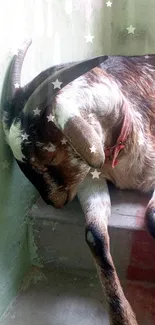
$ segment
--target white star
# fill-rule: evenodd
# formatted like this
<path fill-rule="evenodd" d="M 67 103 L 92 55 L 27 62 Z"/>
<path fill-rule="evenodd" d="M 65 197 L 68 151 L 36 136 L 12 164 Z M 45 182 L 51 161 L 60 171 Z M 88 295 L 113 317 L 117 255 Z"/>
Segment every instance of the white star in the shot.
<path fill-rule="evenodd" d="M 33 110 L 35 116 L 38 115 L 40 115 L 41 110 L 37 109 L 39 108 L 37 106 L 36 109 Z"/>
<path fill-rule="evenodd" d="M 108 1 L 109 2 L 106 2 L 107 7 L 111 7 L 112 6 L 112 2 Z"/>
<path fill-rule="evenodd" d="M 95 153 L 96 151 L 96 150 L 95 146 L 93 146 L 90 148 L 91 152 L 91 153 Z"/>
<path fill-rule="evenodd" d="M 28 140 L 29 134 L 28 136 L 25 132 L 22 136 L 21 134 L 23 140 Z"/>
<path fill-rule="evenodd" d="M 62 82 L 60 82 L 57 78 L 56 81 L 51 83 L 54 85 L 54 89 L 58 88 L 61 89 L 61 86 Z"/>
<path fill-rule="evenodd" d="M 90 42 L 93 43 L 93 40 L 94 36 L 93 36 L 89 34 L 90 35 L 85 36 L 86 40 L 86 43 Z"/>
<path fill-rule="evenodd" d="M 149 59 L 149 55 L 145 55 L 145 59 Z"/>
<path fill-rule="evenodd" d="M 61 141 L 62 144 L 66 144 L 67 143 L 67 139 L 63 138 Z"/>
<path fill-rule="evenodd" d="M 93 116 L 93 114 L 91 113 L 87 115 L 89 116 L 87 117 L 92 118 Z"/>
<path fill-rule="evenodd" d="M 20 87 L 19 83 L 15 83 L 14 86 L 16 89 L 20 88 Z"/>
<path fill-rule="evenodd" d="M 140 138 L 138 141 L 138 143 L 140 146 L 144 144 L 145 141 L 144 140 Z"/>
<path fill-rule="evenodd" d="M 10 163 L 6 160 L 2 162 L 2 169 L 8 169 L 10 165 Z"/>
<path fill-rule="evenodd" d="M 47 116 L 48 122 L 52 121 L 53 123 L 54 117 L 52 114 L 50 114 Z"/>
<path fill-rule="evenodd" d="M 134 34 L 134 32 L 136 28 L 131 25 L 127 28 L 126 29 L 128 30 L 128 34 Z"/>
<path fill-rule="evenodd" d="M 100 176 L 101 172 L 98 172 L 96 169 L 92 172 L 91 172 L 93 180 L 94 178 L 98 178 L 99 180 L 99 174 Z"/>
<path fill-rule="evenodd" d="M 56 146 L 51 143 L 52 144 L 49 144 L 45 147 L 42 148 L 46 150 L 49 152 L 54 152 L 56 148 Z"/>

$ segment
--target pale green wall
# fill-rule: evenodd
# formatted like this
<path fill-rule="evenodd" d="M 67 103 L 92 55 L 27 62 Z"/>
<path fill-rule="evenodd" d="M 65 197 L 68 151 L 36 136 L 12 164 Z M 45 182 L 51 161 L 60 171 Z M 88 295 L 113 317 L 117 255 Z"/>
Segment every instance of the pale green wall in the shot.
<path fill-rule="evenodd" d="M 80 59 L 101 54 L 132 54 L 155 53 L 155 0 L 111 0 L 113 3 L 111 7 L 106 6 L 107 1 L 97 0 L 1 0 L 0 21 L 0 91 L 1 91 L 5 73 L 12 56 L 12 50 L 19 46 L 26 37 L 32 37 L 33 43 L 26 57 L 23 69 L 22 80 L 22 84 L 27 82 L 43 69 L 54 64 L 67 61 Z M 28 263 L 27 258 L 28 255 L 26 249 L 25 216 L 34 198 L 34 190 L 19 170 L 14 161 L 11 154 L 5 144 L 3 139 L 1 125 L 0 128 L 0 314 L 3 312 L 8 303 L 15 293 L 21 277 Z M 136 27 L 135 34 L 128 34 L 126 28 L 131 24 Z M 92 43 L 86 43 L 85 36 L 90 33 L 94 38 Z"/>

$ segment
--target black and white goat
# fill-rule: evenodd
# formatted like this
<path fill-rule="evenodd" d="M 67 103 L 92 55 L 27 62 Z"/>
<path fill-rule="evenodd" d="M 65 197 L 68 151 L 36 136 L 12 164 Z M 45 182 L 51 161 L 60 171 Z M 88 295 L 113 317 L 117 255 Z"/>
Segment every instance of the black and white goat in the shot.
<path fill-rule="evenodd" d="M 6 99 L 3 108 L 3 123 L 6 139 L 21 170 L 37 189 L 45 202 L 57 208 L 61 208 L 77 194 L 86 218 L 86 240 L 93 254 L 107 303 L 111 325 L 136 325 L 137 323 L 134 313 L 125 297 L 116 272 L 110 252 L 109 237 L 107 227 L 107 221 L 110 214 L 110 199 L 107 186 L 106 179 L 110 180 L 121 189 L 133 189 L 147 192 L 151 190 L 154 194 L 155 183 L 155 55 L 130 57 L 116 56 L 103 56 L 80 62 L 59 65 L 42 72 L 27 85 L 22 88 L 20 86 L 20 76 L 23 60 L 31 41 L 27 41 L 20 50 L 18 55 L 14 56 L 9 72 L 8 82 L 5 88 L 6 92 Z M 151 235 L 155 237 L 155 198 L 153 194 L 146 211 L 146 224 Z"/>

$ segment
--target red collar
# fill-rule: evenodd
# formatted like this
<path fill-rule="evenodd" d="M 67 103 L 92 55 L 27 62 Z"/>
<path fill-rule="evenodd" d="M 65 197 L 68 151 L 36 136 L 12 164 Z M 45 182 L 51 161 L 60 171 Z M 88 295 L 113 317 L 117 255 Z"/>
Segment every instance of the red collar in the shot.
<path fill-rule="evenodd" d="M 112 160 L 112 168 L 114 168 L 118 163 L 119 162 L 117 158 L 121 150 L 125 148 L 126 142 L 128 137 L 131 130 L 132 123 L 131 122 L 131 116 L 129 112 L 129 108 L 127 103 L 126 102 L 123 106 L 124 114 L 124 119 L 120 135 L 119 136 L 116 143 L 117 144 L 112 147 L 106 147 L 105 150 L 105 155 L 106 161 L 113 159 Z"/>

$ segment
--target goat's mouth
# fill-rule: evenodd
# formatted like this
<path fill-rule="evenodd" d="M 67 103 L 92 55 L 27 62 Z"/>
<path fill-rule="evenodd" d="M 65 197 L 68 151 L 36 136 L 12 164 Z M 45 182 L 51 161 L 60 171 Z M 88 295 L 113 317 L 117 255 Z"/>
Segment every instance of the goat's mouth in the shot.
<path fill-rule="evenodd" d="M 47 205 L 51 205 L 52 206 L 56 209 L 60 209 L 62 208 L 74 199 L 77 193 L 77 189 L 68 190 L 66 189 L 65 191 L 57 192 L 51 195 L 46 196 L 42 195 L 41 196 L 44 201 Z"/>

